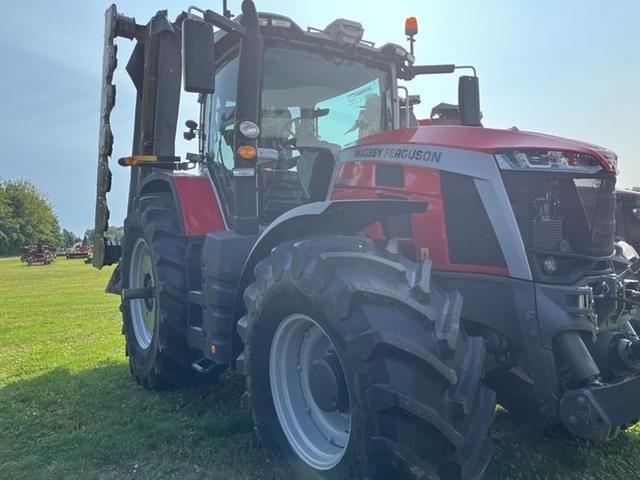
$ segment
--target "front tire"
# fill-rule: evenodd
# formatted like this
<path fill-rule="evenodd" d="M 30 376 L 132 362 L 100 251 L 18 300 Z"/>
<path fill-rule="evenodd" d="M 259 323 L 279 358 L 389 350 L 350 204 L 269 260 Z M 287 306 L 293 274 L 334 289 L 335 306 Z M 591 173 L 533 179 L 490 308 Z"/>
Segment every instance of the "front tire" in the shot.
<path fill-rule="evenodd" d="M 245 344 L 244 358 L 249 398 L 258 434 L 267 451 L 275 478 L 312 480 L 457 478 L 468 480 L 481 478 L 494 448 L 487 435 L 495 408 L 495 393 L 480 382 L 485 351 L 483 338 L 468 336 L 460 326 L 461 298 L 457 292 L 443 293 L 430 284 L 429 263 L 419 265 L 402 258 L 390 260 L 375 252 L 372 241 L 361 237 L 331 236 L 310 238 L 281 245 L 255 268 L 255 282 L 245 292 L 246 315 L 239 322 L 238 330 Z M 306 332 L 309 336 L 326 337 L 307 355 L 299 337 Z M 341 406 L 333 411 L 346 419 L 343 423 L 320 418 L 335 403 Z M 295 433 L 296 418 L 287 420 L 282 413 L 298 411 L 297 425 L 308 425 Z M 343 435 L 330 435 L 331 429 L 320 427 L 323 422 L 337 429 L 342 425 L 346 430 Z M 317 376 L 326 378 L 309 396 L 308 385 L 318 382 Z M 290 366 L 287 374 L 274 375 L 274 369 L 284 369 Z M 343 382 L 342 391 L 334 386 Z M 283 333 L 291 323 L 289 334 Z"/>

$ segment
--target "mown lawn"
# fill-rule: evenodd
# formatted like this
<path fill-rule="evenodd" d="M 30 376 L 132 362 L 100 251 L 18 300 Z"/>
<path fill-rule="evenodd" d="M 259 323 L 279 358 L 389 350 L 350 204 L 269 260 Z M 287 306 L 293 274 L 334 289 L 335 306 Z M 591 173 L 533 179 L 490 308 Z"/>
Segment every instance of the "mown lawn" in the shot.
<path fill-rule="evenodd" d="M 16 259 L 0 259 L 0 479 L 225 479 L 259 479 L 263 463 L 260 452 L 252 445 L 250 416 L 238 406 L 243 387 L 239 376 L 229 374 L 214 386 L 158 394 L 143 390 L 130 379 L 123 348 L 117 298 L 102 292 L 111 270 L 98 272 L 80 261 L 58 260 L 54 265 L 26 267 Z M 636 428 L 607 444 L 599 445 L 573 439 L 562 433 L 545 433 L 513 424 L 504 412 L 499 412 L 492 433 L 497 449 L 485 479 L 631 480 L 640 478 L 640 429 Z"/>

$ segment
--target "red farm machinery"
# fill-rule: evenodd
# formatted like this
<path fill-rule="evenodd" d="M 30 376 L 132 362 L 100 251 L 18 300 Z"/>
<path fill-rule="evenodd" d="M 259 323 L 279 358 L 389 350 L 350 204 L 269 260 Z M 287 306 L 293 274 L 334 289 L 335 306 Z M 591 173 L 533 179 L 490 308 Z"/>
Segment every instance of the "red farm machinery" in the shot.
<path fill-rule="evenodd" d="M 118 263 L 107 289 L 121 296 L 125 338 L 132 376 L 150 390 L 213 380 L 229 367 L 246 374 L 248 404 L 275 478 L 302 479 L 481 478 L 494 449 L 488 435 L 497 402 L 513 414 L 545 426 L 561 424 L 577 437 L 607 441 L 640 418 L 640 340 L 632 327 L 634 284 L 624 280 L 639 270 L 635 261 L 617 273 L 614 267 L 616 154 L 590 144 L 535 133 L 485 128 L 481 124 L 478 78 L 473 67 L 416 64 L 413 53 L 414 20 L 406 23 L 412 49 L 364 41 L 362 24 L 340 18 L 323 29 L 304 29 L 285 16 L 258 12 L 252 0 L 244 0 L 240 16 L 192 7 L 172 21 L 161 10 L 144 25 L 117 13 L 115 6 L 107 9 L 96 215 L 94 267 Z M 106 242 L 112 135 L 109 122 L 115 103 L 116 37 L 136 40 L 127 68 L 137 92 L 132 153 L 117 163 L 130 168 L 129 202 L 122 245 Z M 459 105 L 439 104 L 429 121 L 416 121 L 412 107 L 420 100 L 398 84 L 422 75 L 454 73 L 462 68 L 473 73 L 459 77 Z M 194 153 L 176 157 L 175 144 L 182 89 L 196 94 L 200 119 L 188 122 L 184 138 L 194 140 Z"/>
<path fill-rule="evenodd" d="M 23 248 L 23 252 L 21 256 L 21 261 L 29 266 L 31 266 L 35 264 L 46 265 L 53 263 L 56 258 L 55 250 L 45 245 L 30 245 Z"/>

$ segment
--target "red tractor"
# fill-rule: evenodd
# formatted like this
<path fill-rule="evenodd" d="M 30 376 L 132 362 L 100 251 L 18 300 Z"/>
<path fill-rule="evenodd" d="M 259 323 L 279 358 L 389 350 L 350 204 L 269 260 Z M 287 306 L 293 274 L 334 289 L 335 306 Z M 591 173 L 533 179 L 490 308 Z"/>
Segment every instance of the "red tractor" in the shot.
<path fill-rule="evenodd" d="M 497 401 L 512 413 L 544 425 L 562 424 L 577 437 L 607 441 L 640 417 L 640 340 L 629 323 L 635 293 L 613 269 L 616 154 L 592 145 L 546 135 L 482 127 L 476 74 L 459 77 L 459 107 L 442 105 L 432 126 L 411 126 L 414 96 L 400 96 L 398 83 L 423 75 L 455 72 L 456 65 L 415 65 L 413 54 L 395 44 L 376 45 L 364 40 L 360 23 L 339 19 L 322 29 L 303 29 L 285 16 L 257 12 L 252 0 L 244 0 L 238 18 L 192 7 L 172 22 L 160 11 L 144 26 L 110 8 L 107 12 L 94 266 L 119 263 L 107 289 L 121 295 L 127 351 L 133 378 L 146 388 L 156 389 L 212 380 L 230 366 L 246 373 L 248 403 L 275 478 L 302 479 L 481 478 L 494 450 L 488 434 Z M 112 137 L 109 121 L 114 101 L 115 37 L 137 41 L 127 69 L 137 91 L 132 155 L 118 161 L 132 170 L 123 246 L 105 243 Z M 198 94 L 200 119 L 188 122 L 184 138 L 197 140 L 197 152 L 180 159 L 174 151 L 181 88 Z M 409 21 L 407 33 L 412 40 L 416 30 Z"/>
<path fill-rule="evenodd" d="M 71 247 L 67 250 L 66 255 L 66 259 L 85 259 L 89 258 L 92 252 L 92 248 L 90 245 L 86 245 L 81 242 L 77 242 Z"/>
<path fill-rule="evenodd" d="M 640 250 L 640 192 L 632 190 L 616 190 L 617 201 L 616 216 L 616 234 L 619 240 L 624 240 L 636 250 Z"/>

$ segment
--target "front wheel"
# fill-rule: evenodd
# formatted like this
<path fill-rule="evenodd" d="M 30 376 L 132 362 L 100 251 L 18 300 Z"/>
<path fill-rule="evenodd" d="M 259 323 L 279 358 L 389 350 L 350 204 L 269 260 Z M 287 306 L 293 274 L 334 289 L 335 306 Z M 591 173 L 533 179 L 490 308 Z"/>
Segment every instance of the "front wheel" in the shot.
<path fill-rule="evenodd" d="M 327 236 L 283 244 L 257 266 L 255 282 L 245 291 L 246 315 L 239 321 L 239 332 L 245 343 L 245 362 L 249 397 L 257 430 L 269 457 L 275 478 L 313 480 L 435 478 L 480 479 L 489 461 L 493 447 L 487 435 L 495 407 L 495 394 L 481 383 L 485 347 L 482 338 L 468 336 L 460 325 L 461 297 L 457 292 L 443 293 L 430 284 L 428 262 L 421 266 L 404 259 L 390 260 L 376 253 L 371 242 L 361 237 Z"/>
<path fill-rule="evenodd" d="M 318 322 L 311 317 L 300 313 L 294 313 L 283 319 L 274 333 L 269 354 L 269 368 L 270 390 L 277 416 L 284 433 L 293 451 L 310 466 L 318 470 L 327 470 L 337 465 L 344 455 L 349 442 L 351 427 L 351 416 L 348 390 L 343 367 L 336 348 L 331 339 Z M 292 375 L 292 366 L 297 374 Z"/>

